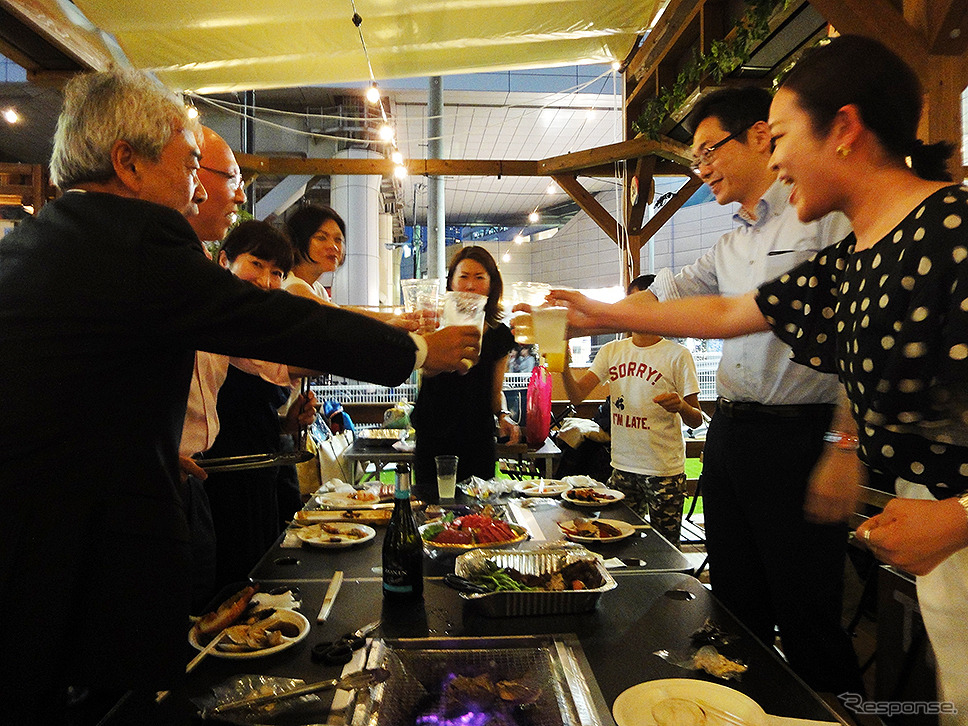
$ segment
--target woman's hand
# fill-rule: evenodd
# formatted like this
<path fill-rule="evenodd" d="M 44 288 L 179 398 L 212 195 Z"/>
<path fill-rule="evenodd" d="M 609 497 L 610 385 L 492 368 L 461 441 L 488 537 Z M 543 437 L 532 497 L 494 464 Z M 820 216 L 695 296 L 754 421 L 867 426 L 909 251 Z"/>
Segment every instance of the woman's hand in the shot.
<path fill-rule="evenodd" d="M 957 499 L 948 499 L 940 501 L 896 498 L 890 501 L 881 513 L 872 517 L 857 528 L 856 535 L 858 541 L 864 545 L 882 562 L 896 566 L 914 575 L 925 575 L 952 554 L 968 546 L 968 515 Z"/>
<path fill-rule="evenodd" d="M 808 521 L 819 523 L 832 523 L 846 521 L 851 514 L 856 511 L 861 487 L 867 484 L 866 469 L 855 452 L 842 450 L 827 444 L 811 474 L 804 503 L 805 516 Z"/>
<path fill-rule="evenodd" d="M 512 444 L 516 444 L 520 442 L 521 438 L 520 428 L 507 414 L 502 412 L 498 417 L 498 430 L 500 439 L 507 439 L 507 443 Z"/>

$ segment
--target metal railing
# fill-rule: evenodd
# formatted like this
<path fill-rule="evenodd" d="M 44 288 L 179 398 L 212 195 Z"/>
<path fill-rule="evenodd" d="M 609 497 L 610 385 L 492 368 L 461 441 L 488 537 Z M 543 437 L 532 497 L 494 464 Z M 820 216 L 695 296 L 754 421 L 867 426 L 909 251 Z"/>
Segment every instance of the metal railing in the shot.
<path fill-rule="evenodd" d="M 409 382 L 396 387 L 386 387 L 349 380 L 329 379 L 325 382 L 313 382 L 312 389 L 319 400 L 334 399 L 342 403 L 367 403 L 392 405 L 403 399 L 412 403 L 416 400 L 417 388 L 416 377 L 412 376 Z M 714 400 L 716 396 L 716 372 L 721 356 L 721 352 L 693 352 L 699 381 L 701 400 Z M 531 373 L 505 373 L 504 390 L 522 390 L 527 388 Z"/>

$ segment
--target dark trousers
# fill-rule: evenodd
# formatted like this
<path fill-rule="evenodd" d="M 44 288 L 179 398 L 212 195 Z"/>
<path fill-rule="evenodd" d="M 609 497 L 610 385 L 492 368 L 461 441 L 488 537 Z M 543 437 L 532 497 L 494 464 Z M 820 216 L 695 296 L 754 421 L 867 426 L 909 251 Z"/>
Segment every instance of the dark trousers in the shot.
<path fill-rule="evenodd" d="M 836 695 L 845 692 L 864 693 L 851 640 L 841 625 L 847 525 L 819 525 L 804 521 L 803 506 L 806 487 L 812 469 L 823 447 L 822 436 L 830 422 L 830 410 L 820 406 L 796 419 L 749 411 L 731 417 L 718 409 L 708 429 L 700 485 L 703 497 L 710 579 L 713 594 L 768 646 L 774 642 L 774 625 L 779 628 L 784 653 L 792 669 L 814 689 Z"/>

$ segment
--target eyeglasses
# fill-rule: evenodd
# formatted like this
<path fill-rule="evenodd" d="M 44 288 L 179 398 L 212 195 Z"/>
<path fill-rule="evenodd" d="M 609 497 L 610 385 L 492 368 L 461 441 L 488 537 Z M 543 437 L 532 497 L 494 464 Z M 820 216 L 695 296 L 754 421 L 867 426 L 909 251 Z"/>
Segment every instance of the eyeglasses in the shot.
<path fill-rule="evenodd" d="M 240 189 L 243 185 L 243 178 L 240 172 L 232 173 L 200 165 L 199 168 L 205 170 L 223 177 L 231 183 L 233 189 Z"/>
<path fill-rule="evenodd" d="M 752 127 L 752 123 L 736 132 L 713 144 L 700 150 L 697 155 L 693 158 L 690 168 L 692 172 L 698 175 L 699 171 L 701 165 L 708 165 L 712 162 L 713 154 L 720 148 L 730 141 L 735 139 Z"/>

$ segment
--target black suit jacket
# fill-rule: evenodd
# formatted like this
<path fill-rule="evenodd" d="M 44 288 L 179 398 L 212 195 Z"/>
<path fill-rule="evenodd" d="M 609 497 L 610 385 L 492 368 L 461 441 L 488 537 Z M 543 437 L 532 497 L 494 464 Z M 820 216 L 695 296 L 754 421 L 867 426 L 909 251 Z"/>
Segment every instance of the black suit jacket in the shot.
<path fill-rule="evenodd" d="M 0 680 L 39 690 L 59 681 L 111 687 L 167 687 L 183 669 L 189 605 L 188 533 L 178 493 L 177 452 L 195 350 L 289 363 L 388 385 L 402 383 L 414 366 L 416 345 L 405 332 L 348 311 L 325 307 L 280 291 L 265 293 L 207 260 L 192 229 L 178 213 L 158 205 L 105 194 L 69 192 L 0 240 L 0 600 L 37 604 L 21 610 L 0 651 Z"/>

